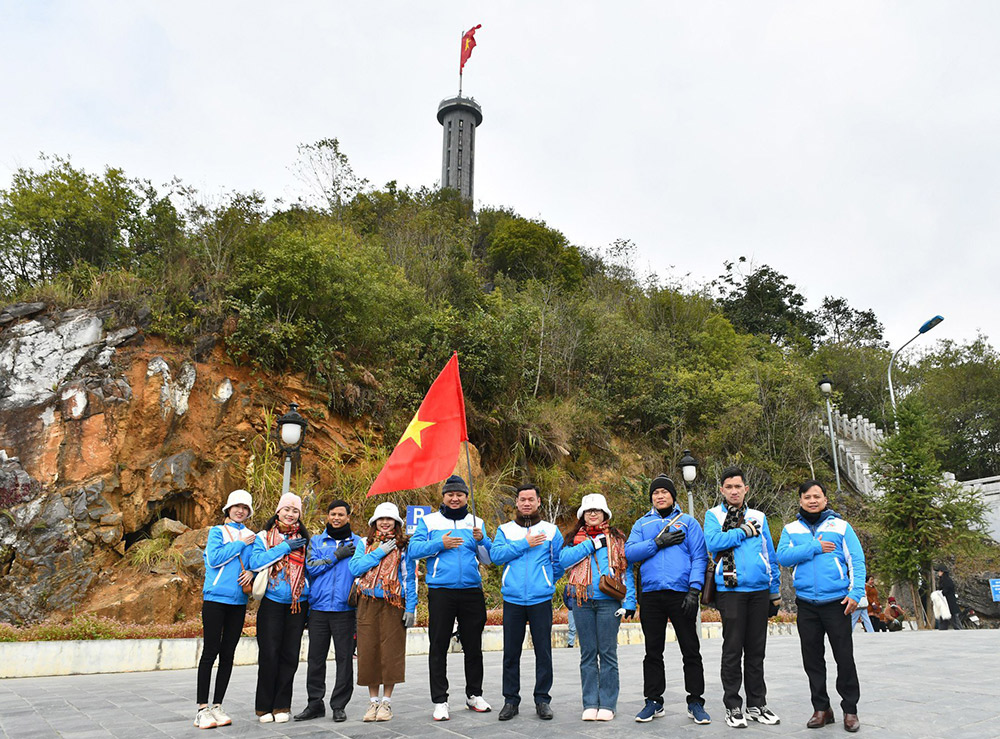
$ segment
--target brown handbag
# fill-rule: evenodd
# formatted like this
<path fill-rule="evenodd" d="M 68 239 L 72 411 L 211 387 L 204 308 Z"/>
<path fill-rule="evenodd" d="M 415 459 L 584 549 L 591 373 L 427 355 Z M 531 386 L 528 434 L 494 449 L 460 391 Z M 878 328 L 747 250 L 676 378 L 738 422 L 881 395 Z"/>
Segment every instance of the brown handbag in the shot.
<path fill-rule="evenodd" d="M 601 575 L 598 586 L 600 591 L 611 598 L 623 602 L 627 595 L 627 591 L 624 583 L 616 579 L 610 575 Z"/>
<path fill-rule="evenodd" d="M 349 592 L 348 599 L 348 605 L 352 608 L 357 608 L 360 597 L 360 588 L 358 583 L 358 579 L 355 579 Z"/>
<path fill-rule="evenodd" d="M 709 555 L 706 571 L 705 580 L 701 595 L 701 603 L 704 605 L 710 605 L 714 604 L 716 594 L 715 571 L 715 564 L 712 557 Z"/>

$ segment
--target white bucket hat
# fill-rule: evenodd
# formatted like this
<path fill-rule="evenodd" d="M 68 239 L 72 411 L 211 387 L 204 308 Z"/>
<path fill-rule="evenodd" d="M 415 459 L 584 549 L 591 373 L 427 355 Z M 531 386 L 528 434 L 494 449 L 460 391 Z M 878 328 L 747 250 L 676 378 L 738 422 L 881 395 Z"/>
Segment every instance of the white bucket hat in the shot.
<path fill-rule="evenodd" d="M 231 492 L 228 497 L 227 501 L 223 507 L 223 513 L 227 512 L 230 507 L 240 504 L 247 506 L 250 510 L 251 517 L 254 512 L 251 494 L 247 491 L 242 489 L 238 489 Z"/>
<path fill-rule="evenodd" d="M 589 510 L 600 510 L 606 513 L 610 522 L 612 515 L 610 509 L 603 494 L 588 494 L 583 497 L 577 513 L 577 518 L 581 519 L 584 513 Z"/>
<path fill-rule="evenodd" d="M 368 522 L 370 526 L 377 520 L 381 518 L 390 518 L 395 520 L 401 525 L 405 525 L 400 516 L 398 508 L 395 503 L 385 502 L 378 505 L 374 511 Z"/>

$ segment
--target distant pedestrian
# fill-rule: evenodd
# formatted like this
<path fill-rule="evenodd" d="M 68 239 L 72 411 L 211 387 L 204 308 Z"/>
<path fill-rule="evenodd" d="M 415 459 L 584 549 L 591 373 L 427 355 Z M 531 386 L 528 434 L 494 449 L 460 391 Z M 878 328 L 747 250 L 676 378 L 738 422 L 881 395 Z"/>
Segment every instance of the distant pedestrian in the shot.
<path fill-rule="evenodd" d="M 297 722 L 325 716 L 326 676 L 331 640 L 335 653 L 336 677 L 329 701 L 334 722 L 346 721 L 346 707 L 353 694 L 353 655 L 356 626 L 355 609 L 348 601 L 354 579 L 348 564 L 362 540 L 351 530 L 351 506 L 339 498 L 329 503 L 325 528 L 320 534 L 311 538 L 307 551 L 306 567 L 310 585 L 308 628 L 309 642 L 306 688 L 308 702 L 305 709 L 293 718 Z"/>
<path fill-rule="evenodd" d="M 447 656 L 457 619 L 464 658 L 466 705 L 472 711 L 487 712 L 492 709 L 483 697 L 483 679 L 482 636 L 486 621 L 486 610 L 479 564 L 490 564 L 491 541 L 484 531 L 484 522 L 468 511 L 469 488 L 462 477 L 453 474 L 442 487 L 442 505 L 440 510 L 422 517 L 408 545 L 408 555 L 415 564 L 418 559 L 426 559 L 428 596 L 429 686 L 434 707 L 433 720 L 440 721 L 451 719 L 448 699 Z"/>
<path fill-rule="evenodd" d="M 875 582 L 874 575 L 868 572 L 865 587 L 865 596 L 868 602 L 867 609 L 868 615 L 875 632 L 887 632 L 888 629 L 885 622 L 882 617 L 884 610 L 880 600 L 880 595 Z M 852 622 L 852 631 L 854 626 Z"/>
<path fill-rule="evenodd" d="M 359 645 L 358 684 L 367 686 L 370 700 L 363 722 L 392 720 L 391 699 L 395 685 L 405 682 L 406 629 L 414 626 L 417 595 L 414 563 L 406 558 L 407 541 L 398 507 L 392 502 L 378 504 L 369 520 L 369 529 L 363 549 L 359 548 L 350 562 L 351 573 L 358 578 L 359 599 L 358 610 L 358 641 Z"/>
<path fill-rule="evenodd" d="M 793 584 L 796 591 L 797 623 L 804 668 L 808 677 L 814 713 L 805 726 L 818 729 L 835 721 L 826 686 L 826 671 L 824 637 L 828 638 L 837 666 L 837 690 L 841 697 L 845 731 L 854 733 L 861 727 L 856 711 L 861 692 L 854 658 L 850 616 L 864 595 L 865 561 L 860 542 L 852 527 L 830 508 L 823 485 L 814 480 L 808 480 L 799 486 L 800 507 L 797 519 L 784 527 L 777 550 L 777 560 L 782 566 L 794 568 Z"/>
<path fill-rule="evenodd" d="M 948 620 L 953 630 L 958 630 L 962 629 L 955 585 L 947 569 L 940 565 L 937 569 L 937 584 L 946 600 L 951 616 Z M 947 629 L 949 624 L 945 624 L 943 628 Z"/>
<path fill-rule="evenodd" d="M 562 596 L 563 602 L 567 610 L 567 647 L 572 649 L 575 645 L 577 634 L 574 611 L 575 589 L 568 585 L 565 585 L 562 591 Z"/>
<path fill-rule="evenodd" d="M 663 707 L 666 679 L 663 655 L 668 621 L 672 624 L 682 657 L 688 715 L 696 724 L 710 724 L 711 718 L 704 707 L 705 679 L 696 619 L 700 610 L 700 597 L 705 578 L 708 558 L 703 531 L 697 520 L 681 511 L 676 504 L 676 490 L 673 481 L 664 475 L 658 475 L 649 486 L 651 510 L 633 525 L 625 547 L 628 564 L 640 564 L 641 595 L 639 615 L 645 642 L 645 656 L 643 662 L 643 689 L 646 703 L 634 720 L 644 723 L 665 715 Z"/>
<path fill-rule="evenodd" d="M 580 649 L 580 670 L 584 721 L 609 721 L 615 718 L 620 687 L 617 648 L 621 618 L 632 618 L 636 612 L 636 597 L 633 571 L 625 556 L 626 535 L 617 528 L 610 526 L 612 514 L 604 495 L 590 494 L 583 497 L 577 512 L 578 524 L 566 536 L 560 559 L 565 568 L 573 595 L 570 599 L 578 617 Z"/>
<path fill-rule="evenodd" d="M 252 584 L 253 574 L 249 569 L 251 549 L 256 534 L 243 524 L 253 515 L 252 497 L 246 490 L 234 490 L 229 495 L 223 510 L 225 517 L 224 523 L 210 529 L 204 556 L 205 562 L 205 575 L 202 610 L 203 632 L 203 651 L 198 665 L 197 684 L 198 709 L 194 724 L 197 728 L 205 729 L 229 725 L 233 722 L 223 709 L 222 705 L 231 675 L 236 647 L 242 634 L 248 598 L 245 588 Z M 219 662 L 216 678 L 213 704 L 208 703 L 212 668 L 217 657 Z"/>
<path fill-rule="evenodd" d="M 905 613 L 902 608 L 898 605 L 895 597 L 891 596 L 887 599 L 887 604 L 883 612 L 883 619 L 889 631 L 893 632 L 902 630 L 903 622 L 905 618 Z"/>
<path fill-rule="evenodd" d="M 781 723 L 779 717 L 767 707 L 764 662 L 769 617 L 777 615 L 780 604 L 780 573 L 766 515 L 761 511 L 749 507 L 746 502 L 748 491 L 743 470 L 738 467 L 729 467 L 722 471 L 720 492 L 724 502 L 705 513 L 705 536 L 708 549 L 715 557 L 716 602 L 722 621 L 723 636 L 721 677 L 727 726 L 745 729 L 748 718 L 759 723 L 770 725 Z M 741 684 L 746 687 L 746 712 L 740 694 Z"/>
<path fill-rule="evenodd" d="M 289 721 L 294 677 L 298 667 L 301 639 L 308 613 L 309 584 L 305 564 L 305 554 L 309 541 L 309 533 L 301 520 L 302 502 L 298 495 L 286 493 L 280 497 L 275 514 L 258 534 L 251 554 L 251 568 L 256 571 L 267 571 L 267 588 L 257 613 L 258 670 L 255 709 L 261 723 L 283 723 Z"/>
<path fill-rule="evenodd" d="M 561 533 L 554 523 L 542 520 L 540 509 L 540 495 L 534 484 L 522 484 L 516 492 L 516 514 L 514 520 L 505 523 L 498 528 L 490 553 L 491 561 L 502 568 L 501 591 L 503 602 L 503 669 L 502 686 L 504 704 L 498 716 L 499 721 L 508 721 L 519 713 L 520 695 L 520 661 L 526 629 L 530 627 L 535 661 L 535 677 L 533 695 L 536 713 L 542 720 L 552 720 L 550 691 L 553 679 L 551 646 L 552 604 L 556 581 L 562 576 L 563 570 L 559 557 L 563 542 Z"/>

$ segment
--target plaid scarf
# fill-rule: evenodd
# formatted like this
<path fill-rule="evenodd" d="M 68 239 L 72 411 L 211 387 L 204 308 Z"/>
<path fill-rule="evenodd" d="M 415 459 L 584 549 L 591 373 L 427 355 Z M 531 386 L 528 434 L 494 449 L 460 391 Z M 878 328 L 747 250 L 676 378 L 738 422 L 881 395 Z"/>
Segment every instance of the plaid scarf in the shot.
<path fill-rule="evenodd" d="M 381 559 L 378 564 L 367 571 L 358 580 L 359 589 L 364 597 L 375 598 L 371 593 L 376 587 L 381 587 L 385 600 L 390 604 L 398 608 L 404 608 L 399 577 L 399 567 L 402 551 L 398 545 L 395 549 Z M 382 543 L 396 537 L 394 531 L 385 533 L 377 532 L 374 538 L 367 542 L 365 553 L 371 553 Z"/>
<path fill-rule="evenodd" d="M 290 583 L 292 600 L 291 613 L 298 613 L 300 609 L 299 603 L 305 584 L 305 546 L 292 551 L 287 555 L 271 565 L 270 582 L 276 587 L 281 573 L 285 572 L 285 579 Z M 285 526 L 279 522 L 268 531 L 266 538 L 268 548 L 273 548 L 287 539 L 300 538 L 298 522 L 290 527 Z"/>
<path fill-rule="evenodd" d="M 739 584 L 735 564 L 734 547 L 721 552 L 722 567 L 724 582 L 727 587 L 735 587 Z M 722 526 L 723 532 L 739 528 L 744 523 L 747 506 L 745 502 L 740 508 L 733 508 L 725 504 L 727 514 Z"/>
<path fill-rule="evenodd" d="M 627 566 L 624 550 L 625 542 L 623 538 L 610 531 L 606 521 L 596 526 L 584 526 L 578 531 L 574 540 L 574 544 L 579 544 L 589 538 L 602 534 L 606 535 L 610 572 L 606 574 L 621 582 Z M 589 590 L 593 584 L 592 559 L 596 554 L 586 557 L 576 564 L 570 567 L 567 573 L 567 583 L 575 587 L 576 598 L 578 605 L 589 599 Z"/>

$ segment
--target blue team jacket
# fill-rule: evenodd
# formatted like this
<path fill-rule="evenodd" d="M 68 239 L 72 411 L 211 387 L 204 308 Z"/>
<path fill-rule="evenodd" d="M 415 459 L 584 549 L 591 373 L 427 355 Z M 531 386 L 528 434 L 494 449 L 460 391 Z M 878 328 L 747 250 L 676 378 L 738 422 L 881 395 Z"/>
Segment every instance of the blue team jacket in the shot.
<path fill-rule="evenodd" d="M 665 519 L 652 509 L 634 524 L 625 547 L 626 558 L 630 564 L 640 563 L 640 578 L 643 592 L 666 590 L 684 592 L 694 589 L 702 590 L 708 559 L 703 530 L 695 518 L 681 512 L 680 508 L 675 505 L 674 513 Z M 677 545 L 659 548 L 653 540 L 669 521 L 672 529 L 683 529 L 686 533 L 684 541 Z"/>
<path fill-rule="evenodd" d="M 737 587 L 725 586 L 721 558 L 715 564 L 715 581 L 718 591 L 753 592 L 767 589 L 772 596 L 778 597 L 780 593 L 780 571 L 766 517 L 762 511 L 747 508 L 744 519 L 756 521 L 760 526 L 761 534 L 755 537 L 748 537 L 742 529 L 734 529 L 723 532 L 722 528 L 727 512 L 726 505 L 719 505 L 706 512 L 704 532 L 707 548 L 715 556 L 722 551 L 733 548 L 737 579 Z"/>
<path fill-rule="evenodd" d="M 347 601 L 354 578 L 349 567 L 350 557 L 337 561 L 334 554 L 337 547 L 352 543 L 358 548 L 363 548 L 364 543 L 360 536 L 352 533 L 349 539 L 338 540 L 331 538 L 325 529 L 322 533 L 311 538 L 306 559 L 306 565 L 310 586 L 309 609 L 327 612 L 340 612 L 352 610 Z M 327 559 L 332 561 L 328 564 L 323 560 Z"/>
<path fill-rule="evenodd" d="M 793 582 L 797 597 L 812 603 L 824 603 L 841 600 L 848 595 L 857 602 L 865 593 L 864 585 L 866 576 L 865 558 L 858 538 L 852 527 L 834 511 L 826 508 L 815 526 L 810 525 L 800 516 L 783 528 L 777 551 L 777 560 L 781 565 L 793 568 Z M 821 540 L 834 542 L 837 546 L 831 553 L 822 553 Z"/>
<path fill-rule="evenodd" d="M 246 528 L 243 524 L 232 522 L 224 525 L 214 526 L 210 529 L 204 556 L 206 570 L 203 591 L 203 600 L 235 605 L 246 605 L 248 598 L 237 581 L 243 569 L 249 569 L 251 546 L 245 543 L 239 538 L 240 532 Z"/>
<path fill-rule="evenodd" d="M 417 601 L 416 568 L 415 563 L 410 561 L 404 552 L 400 558 L 398 574 L 405 605 L 405 611 L 409 613 L 415 613 Z M 354 555 L 349 561 L 350 572 L 353 577 L 360 577 L 377 565 L 385 555 L 380 549 L 376 548 L 370 553 L 365 553 L 365 543 L 363 539 L 358 545 Z M 374 589 L 363 591 L 368 595 L 378 598 L 384 598 L 384 593 L 382 587 L 375 587 Z"/>
<path fill-rule="evenodd" d="M 595 550 L 593 540 L 589 538 L 577 545 L 564 547 L 560 554 L 560 562 L 566 571 L 589 555 L 591 559 L 592 582 L 588 589 L 588 597 L 593 600 L 615 600 L 602 592 L 597 585 L 601 575 L 611 575 L 611 570 L 608 563 L 608 547 L 604 546 Z M 625 569 L 624 578 L 626 589 L 626 597 L 622 605 L 625 609 L 636 610 L 636 597 L 633 567 L 630 563 Z M 570 609 L 576 604 L 569 606 L 569 601 L 575 601 L 575 594 L 566 593 L 565 598 Z"/>
<path fill-rule="evenodd" d="M 555 591 L 555 582 L 561 577 L 563 570 L 559 556 L 564 541 L 558 528 L 550 522 L 542 521 L 529 528 L 520 525 L 515 521 L 509 521 L 499 527 L 490 551 L 492 563 L 502 566 L 501 592 L 504 601 L 517 605 L 530 606 L 552 599 Z M 544 533 L 548 541 L 533 547 L 529 546 L 526 538 L 529 533 Z"/>
<path fill-rule="evenodd" d="M 291 550 L 287 543 L 283 541 L 271 549 L 267 547 L 266 535 L 267 531 L 259 531 L 253 545 L 250 560 L 251 567 L 255 572 L 263 569 L 289 554 Z M 265 597 L 273 601 L 284 604 L 292 604 L 291 586 L 287 576 L 287 569 L 282 571 L 276 581 L 269 578 Z M 309 579 L 307 570 L 306 578 L 300 602 L 309 602 Z"/>
<path fill-rule="evenodd" d="M 407 548 L 408 556 L 413 563 L 420 559 L 426 559 L 426 581 L 428 587 L 458 589 L 483 587 L 478 564 L 491 564 L 490 551 L 493 543 L 486 534 L 482 519 L 467 514 L 464 519 L 457 521 L 447 518 L 438 511 L 421 518 Z M 448 550 L 443 547 L 442 538 L 446 534 L 462 537 L 465 541 L 463 546 Z M 475 526 L 483 530 L 483 540 L 476 543 L 472 530 Z"/>

